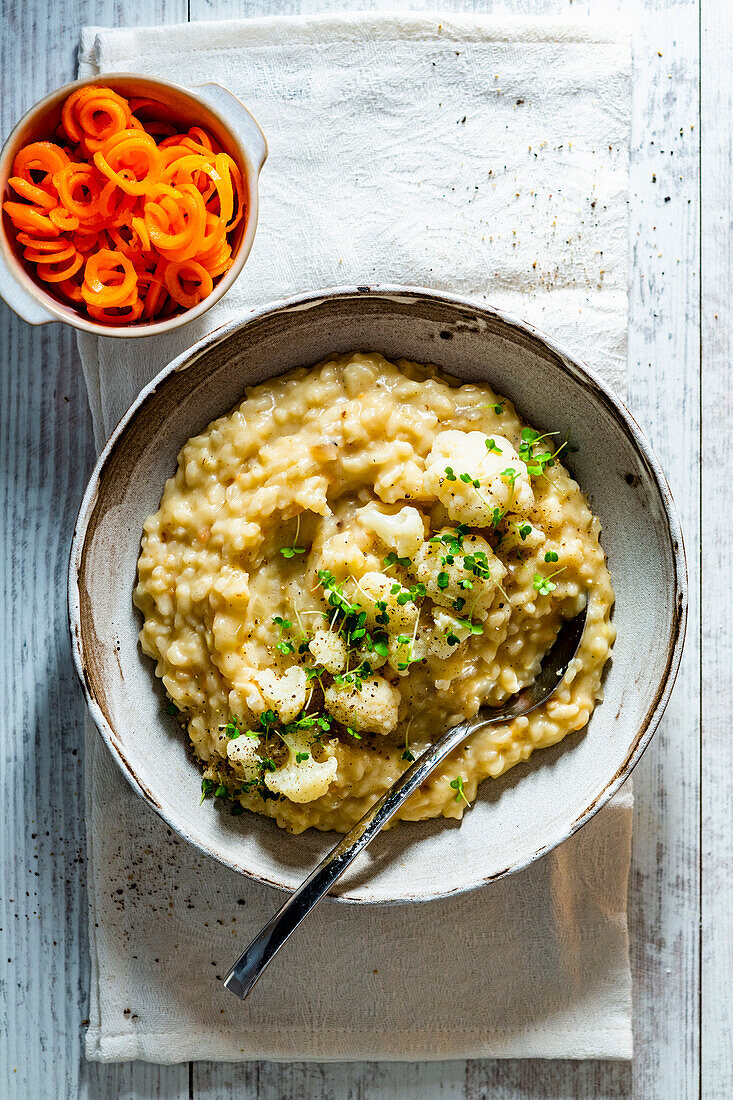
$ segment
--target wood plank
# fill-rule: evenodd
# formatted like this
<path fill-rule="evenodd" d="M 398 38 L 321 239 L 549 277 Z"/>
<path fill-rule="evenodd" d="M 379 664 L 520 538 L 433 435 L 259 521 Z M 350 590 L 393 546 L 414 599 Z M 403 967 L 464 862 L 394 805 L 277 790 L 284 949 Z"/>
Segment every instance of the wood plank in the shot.
<path fill-rule="evenodd" d="M 730 637 L 733 618 L 733 588 L 730 581 L 730 526 L 727 495 L 733 472 L 733 457 L 729 444 L 733 415 L 730 374 L 733 357 L 733 317 L 730 304 L 733 293 L 733 91 L 728 73 L 733 50 L 733 11 L 730 6 L 704 0 L 702 8 L 702 161 L 704 168 L 702 195 L 702 361 L 704 365 L 702 395 L 702 525 L 703 539 L 702 684 L 701 699 L 704 736 L 702 768 L 702 1033 L 701 1076 L 704 1096 L 710 1100 L 728 1100 L 733 1094 L 733 906 L 733 862 L 730 855 L 733 832 L 733 743 L 730 726 L 730 702 L 733 697 L 733 675 L 730 658 Z"/>
<path fill-rule="evenodd" d="M 632 259 L 629 402 L 657 451 L 680 510 L 689 561 L 695 571 L 700 545 L 698 465 L 699 461 L 699 98 L 698 9 L 696 3 L 650 3 L 636 37 L 631 220 Z M 687 644 L 676 688 L 660 731 L 635 772 L 636 809 L 632 857 L 630 928 L 635 1014 L 634 1096 L 689 1098 L 699 1096 L 699 945 L 698 941 L 700 736 L 698 706 L 699 644 L 699 603 L 693 574 Z"/>
<path fill-rule="evenodd" d="M 194 1095 L 196 1099 L 216 1100 L 225 1096 L 235 1096 L 244 1100 L 345 1100 L 447 1100 L 466 1100 L 466 1063 L 462 1061 L 427 1063 L 335 1063 L 331 1064 L 299 1063 L 284 1064 L 257 1062 L 244 1065 L 207 1063 L 195 1063 L 193 1070 Z"/>
<path fill-rule="evenodd" d="M 83 1062 L 83 1026 L 88 1004 L 87 910 L 85 887 L 85 847 L 82 802 L 83 705 L 72 665 L 66 625 L 66 571 L 71 533 L 82 491 L 93 461 L 93 445 L 86 393 L 72 331 L 58 325 L 33 330 L 0 304 L 0 330 L 4 355 L 0 364 L 0 451 L 5 593 L 0 610 L 3 647 L 0 671 L 3 706 L 3 753 L 0 762 L 3 814 L 0 823 L 0 931 L 3 978 L 0 988 L 0 1095 L 4 1099 L 149 1097 L 188 1095 L 188 1067 L 90 1067 Z M 78 33 L 83 24 L 136 23 L 186 18 L 187 0 L 129 0 L 122 9 L 112 0 L 56 0 L 52 3 L 5 0 L 0 43 L 0 70 L 3 74 L 0 125 L 3 136 L 39 97 L 75 76 Z"/>

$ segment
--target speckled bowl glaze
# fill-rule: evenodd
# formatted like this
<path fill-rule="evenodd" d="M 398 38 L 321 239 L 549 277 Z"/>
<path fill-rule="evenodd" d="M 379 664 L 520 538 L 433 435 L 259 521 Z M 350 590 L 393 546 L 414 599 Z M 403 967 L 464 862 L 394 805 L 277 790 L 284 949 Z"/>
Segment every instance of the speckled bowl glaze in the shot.
<path fill-rule="evenodd" d="M 0 191 L 2 199 L 15 198 L 7 183 L 16 154 L 26 143 L 47 138 L 57 128 L 65 98 L 77 88 L 88 85 L 106 85 L 124 96 L 148 96 L 165 104 L 177 122 L 186 127 L 201 125 L 208 129 L 224 150 L 234 157 L 246 181 L 248 196 L 248 214 L 232 238 L 232 265 L 219 280 L 210 294 L 197 305 L 163 320 L 140 321 L 118 326 L 96 322 L 54 296 L 30 275 L 21 259 L 9 218 L 0 209 L 0 295 L 18 315 L 33 326 L 59 321 L 84 331 L 111 338 L 144 337 L 173 330 L 201 316 L 225 294 L 241 272 L 253 245 L 258 219 L 258 178 L 268 152 L 266 139 L 256 121 L 236 96 L 218 84 L 210 83 L 187 89 L 170 82 L 135 73 L 112 73 L 66 84 L 38 102 L 20 120 L 6 140 L 0 153 Z"/>
<path fill-rule="evenodd" d="M 669 489 L 652 451 L 626 408 L 589 370 L 528 325 L 492 309 L 426 290 L 395 287 L 358 287 L 324 291 L 278 302 L 218 330 L 168 365 L 140 395 L 116 429 L 100 457 L 83 499 L 72 548 L 69 579 L 70 621 L 75 658 L 90 710 L 115 759 L 136 791 L 184 838 L 237 872 L 291 891 L 335 842 L 335 834 L 310 831 L 295 837 L 279 830 L 273 821 L 250 813 L 235 818 L 200 800 L 200 772 L 187 755 L 186 738 L 164 709 L 165 695 L 138 643 L 140 619 L 131 601 L 143 520 L 157 509 L 165 480 L 175 471 L 178 451 L 186 440 L 241 400 L 246 387 L 299 365 L 315 364 L 332 353 L 361 349 L 438 365 L 463 379 L 485 381 L 515 403 L 520 414 L 537 429 L 570 431 L 578 449 L 567 462 L 599 516 L 617 598 L 615 616 L 618 635 L 606 681 L 605 702 L 597 707 L 587 728 L 480 787 L 476 802 L 460 824 L 442 819 L 398 826 L 379 837 L 338 885 L 336 895 L 346 901 L 381 903 L 426 900 L 469 890 L 525 867 L 577 831 L 617 790 L 637 762 L 660 721 L 680 662 L 686 615 L 686 571 L 680 526 Z"/>

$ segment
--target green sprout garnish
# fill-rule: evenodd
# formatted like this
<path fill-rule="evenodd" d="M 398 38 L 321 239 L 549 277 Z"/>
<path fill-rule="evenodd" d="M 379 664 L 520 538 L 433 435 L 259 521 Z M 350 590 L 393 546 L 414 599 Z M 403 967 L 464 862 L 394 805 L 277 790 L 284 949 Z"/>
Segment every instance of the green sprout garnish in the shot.
<path fill-rule="evenodd" d="M 310 758 L 310 754 L 306 752 L 298 752 L 295 759 L 297 763 L 301 763 Z"/>
<path fill-rule="evenodd" d="M 526 463 L 528 472 L 533 476 L 544 476 L 546 469 L 553 466 L 557 457 L 567 445 L 567 439 L 554 453 L 547 449 L 535 454 L 535 448 L 544 441 L 557 433 L 548 433 L 542 434 L 530 428 L 525 428 L 522 432 L 522 439 L 518 449 L 519 456 Z"/>
<path fill-rule="evenodd" d="M 544 560 L 546 563 L 557 562 L 559 558 L 557 553 L 553 551 L 547 551 L 544 556 Z"/>
<path fill-rule="evenodd" d="M 398 557 L 395 552 L 390 552 L 387 557 L 383 560 L 385 566 L 391 566 L 397 564 L 403 567 L 408 567 L 413 563 L 409 557 Z"/>
<path fill-rule="evenodd" d="M 299 536 L 300 522 L 300 513 L 297 518 L 295 538 L 293 546 L 280 548 L 279 551 L 284 558 L 291 558 L 298 554 L 305 553 L 305 547 L 297 545 Z"/>
<path fill-rule="evenodd" d="M 450 787 L 455 790 L 456 790 L 455 801 L 459 803 L 462 799 L 470 808 L 470 804 L 464 792 L 464 782 L 463 777 L 459 775 L 455 779 L 450 782 Z"/>
<path fill-rule="evenodd" d="M 551 578 L 563 572 L 565 568 L 564 566 L 545 577 L 536 572 L 533 579 L 533 586 L 540 595 L 548 595 L 556 589 L 557 585 Z"/>
<path fill-rule="evenodd" d="M 457 621 L 462 628 L 468 630 L 473 635 L 482 635 L 484 632 L 483 626 L 479 623 L 475 623 L 470 620 L 457 619 Z"/>
<path fill-rule="evenodd" d="M 489 453 L 493 453 L 502 454 L 502 449 L 498 446 L 493 438 L 486 438 L 485 443 L 486 447 Z"/>

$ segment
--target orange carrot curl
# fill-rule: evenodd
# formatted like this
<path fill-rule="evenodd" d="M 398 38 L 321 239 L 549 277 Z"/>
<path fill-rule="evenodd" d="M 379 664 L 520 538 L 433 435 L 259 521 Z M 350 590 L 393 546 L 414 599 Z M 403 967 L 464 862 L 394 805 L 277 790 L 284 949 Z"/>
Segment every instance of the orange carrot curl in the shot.
<path fill-rule="evenodd" d="M 200 125 L 180 134 L 166 117 L 142 121 L 136 115 L 166 114 L 153 99 L 126 99 L 106 86 L 87 85 L 70 93 L 63 105 L 55 141 L 36 141 L 25 146 L 16 154 L 8 184 L 14 196 L 2 205 L 13 226 L 21 257 L 44 285 L 93 320 L 112 325 L 163 318 L 196 305 L 213 292 L 214 282 L 232 266 L 231 234 L 247 215 L 245 182 L 235 161 Z"/>

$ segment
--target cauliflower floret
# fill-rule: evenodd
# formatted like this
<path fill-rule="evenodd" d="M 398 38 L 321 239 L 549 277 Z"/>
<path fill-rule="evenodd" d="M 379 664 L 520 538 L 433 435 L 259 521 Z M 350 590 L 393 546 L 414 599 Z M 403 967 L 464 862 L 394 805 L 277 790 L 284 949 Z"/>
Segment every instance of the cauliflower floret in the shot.
<path fill-rule="evenodd" d="M 425 528 L 422 516 L 416 509 L 408 506 L 402 507 L 398 511 L 386 512 L 372 502 L 358 511 L 356 519 L 362 527 L 374 533 L 387 548 L 396 552 L 398 557 L 411 557 L 419 548 L 425 537 Z"/>
<path fill-rule="evenodd" d="M 283 795 L 295 803 L 305 803 L 313 801 L 326 793 L 331 782 L 335 777 L 338 765 L 334 750 L 329 746 L 322 747 L 327 757 L 321 763 L 314 758 L 312 745 L 306 732 L 302 730 L 279 734 L 287 748 L 288 756 L 286 761 L 273 772 L 268 770 L 263 777 L 266 785 L 273 793 Z"/>
<path fill-rule="evenodd" d="M 327 671 L 333 674 L 340 672 L 346 667 L 348 660 L 348 649 L 344 640 L 339 634 L 325 630 L 317 630 L 309 645 L 309 649 L 318 664 L 322 665 Z"/>
<path fill-rule="evenodd" d="M 280 720 L 284 723 L 292 722 L 304 707 L 306 695 L 307 678 L 304 670 L 298 666 L 293 666 L 280 676 L 270 670 L 264 670 L 255 674 L 254 678 L 261 692 L 266 704 L 278 713 Z"/>
<path fill-rule="evenodd" d="M 454 609 L 473 608 L 473 615 L 478 618 L 484 618 L 506 573 L 506 569 L 489 544 L 481 535 L 464 535 L 460 541 L 461 549 L 457 550 L 455 543 L 447 545 L 440 541 L 426 542 L 415 557 L 413 567 L 416 576 L 425 586 L 427 595 L 437 604 Z M 435 537 L 439 540 L 442 535 L 455 536 L 455 532 L 448 528 L 436 533 Z M 462 601 L 459 608 L 454 607 L 457 601 Z"/>
<path fill-rule="evenodd" d="M 381 628 L 388 634 L 403 633 L 412 633 L 418 617 L 418 607 L 409 597 L 408 592 L 395 578 L 379 572 L 368 572 L 361 577 L 358 582 L 356 599 L 362 607 L 367 617 L 368 629 Z M 388 622 L 382 621 L 386 614 Z M 384 607 L 376 606 L 383 603 Z"/>
<path fill-rule="evenodd" d="M 244 733 L 234 739 L 229 740 L 226 751 L 228 760 L 236 774 L 246 780 L 256 777 L 260 760 L 256 750 L 260 744 L 260 738 Z"/>
<path fill-rule="evenodd" d="M 471 633 L 471 628 L 461 624 L 450 614 L 436 607 L 433 612 L 433 618 L 435 624 L 429 650 L 429 654 L 443 660 L 450 658 L 456 651 L 458 645 L 467 639 Z"/>
<path fill-rule="evenodd" d="M 353 684 L 334 684 L 325 690 L 325 706 L 336 720 L 347 726 L 360 731 L 367 731 L 387 735 L 397 726 L 400 692 L 379 675 L 362 681 L 360 688 Z"/>
<path fill-rule="evenodd" d="M 510 507 L 514 510 L 527 511 L 533 506 L 534 496 L 527 468 L 509 441 L 501 436 L 488 437 L 480 431 L 466 432 L 451 430 L 439 433 L 427 458 L 424 485 L 425 491 L 442 502 L 451 519 L 473 527 L 486 526 L 491 522 L 494 508 L 504 511 Z M 471 481 L 461 481 L 461 474 L 470 475 Z M 473 479 L 479 482 L 478 488 L 473 485 Z"/>

